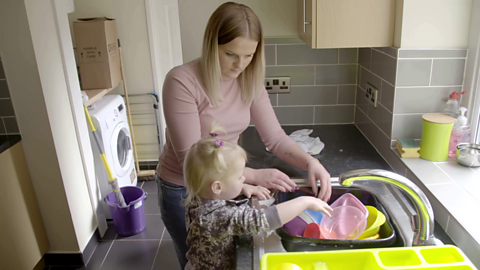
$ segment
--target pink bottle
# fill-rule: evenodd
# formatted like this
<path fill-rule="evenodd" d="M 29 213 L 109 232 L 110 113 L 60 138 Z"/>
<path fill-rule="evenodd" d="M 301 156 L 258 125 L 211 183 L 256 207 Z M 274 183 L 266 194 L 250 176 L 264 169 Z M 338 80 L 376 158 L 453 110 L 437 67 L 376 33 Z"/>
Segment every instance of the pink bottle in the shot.
<path fill-rule="evenodd" d="M 449 157 L 455 158 L 456 156 L 456 146 L 460 143 L 466 143 L 470 142 L 470 134 L 471 130 L 470 127 L 467 122 L 467 118 L 465 116 L 465 112 L 468 110 L 464 107 L 462 107 L 458 110 L 460 110 L 460 115 L 457 119 L 453 128 L 450 139 L 449 146 L 449 151 L 448 153 Z"/>

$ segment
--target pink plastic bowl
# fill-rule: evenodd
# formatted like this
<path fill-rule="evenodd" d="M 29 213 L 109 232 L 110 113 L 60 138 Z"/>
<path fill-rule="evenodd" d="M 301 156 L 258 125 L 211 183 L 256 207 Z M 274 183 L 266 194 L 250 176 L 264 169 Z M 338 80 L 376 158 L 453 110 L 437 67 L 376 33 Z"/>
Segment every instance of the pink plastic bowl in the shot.
<path fill-rule="evenodd" d="M 369 213 L 365 206 L 361 201 L 352 194 L 350 193 L 345 193 L 333 202 L 330 206 L 333 208 L 341 206 L 352 206 L 357 208 L 364 213 L 365 217 L 368 217 Z"/>
<path fill-rule="evenodd" d="M 358 238 L 365 230 L 367 222 L 365 214 L 357 208 L 352 206 L 341 206 L 335 207 L 331 213 L 332 217 L 328 217 L 326 214 L 322 219 L 320 225 L 321 239 L 351 240 Z"/>

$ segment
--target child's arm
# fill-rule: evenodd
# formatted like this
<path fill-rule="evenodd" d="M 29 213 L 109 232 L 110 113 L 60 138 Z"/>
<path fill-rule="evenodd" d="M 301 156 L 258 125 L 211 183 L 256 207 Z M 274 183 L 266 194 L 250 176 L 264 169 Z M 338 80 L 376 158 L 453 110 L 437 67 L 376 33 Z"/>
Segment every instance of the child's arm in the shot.
<path fill-rule="evenodd" d="M 276 205 L 278 213 L 280 217 L 282 224 L 284 224 L 292 220 L 302 212 L 307 209 L 309 209 L 322 212 L 328 216 L 332 215 L 326 210 L 332 211 L 332 208 L 328 204 L 321 200 L 317 198 L 310 196 L 302 196 Z"/>
<path fill-rule="evenodd" d="M 267 188 L 260 186 L 255 186 L 247 184 L 243 184 L 242 193 L 248 198 L 249 198 L 253 195 L 255 195 L 265 200 L 270 198 L 270 192 Z"/>

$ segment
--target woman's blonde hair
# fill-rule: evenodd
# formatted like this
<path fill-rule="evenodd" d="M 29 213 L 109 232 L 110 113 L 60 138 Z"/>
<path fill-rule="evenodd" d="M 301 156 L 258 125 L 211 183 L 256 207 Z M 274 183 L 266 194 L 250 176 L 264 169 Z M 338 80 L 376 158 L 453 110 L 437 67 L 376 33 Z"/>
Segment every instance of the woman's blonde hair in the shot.
<path fill-rule="evenodd" d="M 222 181 L 231 171 L 233 161 L 242 158 L 246 161 L 247 157 L 246 153 L 242 147 L 216 137 L 216 133 L 222 130 L 215 125 L 211 130 L 209 136 L 201 139 L 190 148 L 184 161 L 184 166 L 183 170 L 188 196 L 184 201 L 184 204 L 187 205 L 193 201 L 200 198 L 200 195 L 210 188 L 210 184 L 214 181 Z"/>
<path fill-rule="evenodd" d="M 202 54 L 200 61 L 200 68 L 206 88 L 206 93 L 214 107 L 222 100 L 219 89 L 222 76 L 219 59 L 218 46 L 228 43 L 238 37 L 242 37 L 249 38 L 258 42 L 256 50 L 251 62 L 239 76 L 239 81 L 241 88 L 241 97 L 244 102 L 250 102 L 260 94 L 263 88 L 265 72 L 263 31 L 260 21 L 253 11 L 246 5 L 231 2 L 227 2 L 218 7 L 211 16 L 207 24 L 204 36 Z"/>

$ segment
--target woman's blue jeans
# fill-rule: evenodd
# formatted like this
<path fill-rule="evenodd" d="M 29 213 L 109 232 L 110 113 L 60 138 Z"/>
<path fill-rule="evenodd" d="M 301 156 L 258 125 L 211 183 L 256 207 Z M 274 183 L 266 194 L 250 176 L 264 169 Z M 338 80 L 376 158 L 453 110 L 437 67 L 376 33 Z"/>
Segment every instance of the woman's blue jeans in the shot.
<path fill-rule="evenodd" d="M 158 202 L 160 209 L 161 217 L 166 228 L 172 239 L 181 269 L 184 269 L 187 262 L 186 255 L 189 248 L 186 243 L 187 235 L 185 224 L 185 208 L 182 204 L 183 199 L 187 197 L 187 192 L 186 187 L 173 184 L 162 179 L 157 175 L 156 179 L 158 190 Z"/>

